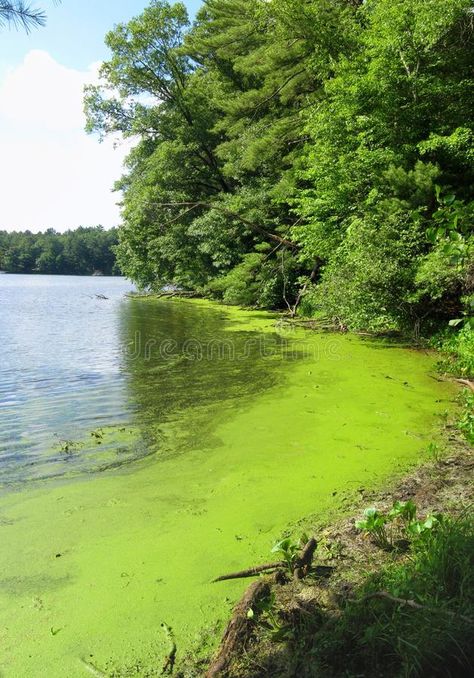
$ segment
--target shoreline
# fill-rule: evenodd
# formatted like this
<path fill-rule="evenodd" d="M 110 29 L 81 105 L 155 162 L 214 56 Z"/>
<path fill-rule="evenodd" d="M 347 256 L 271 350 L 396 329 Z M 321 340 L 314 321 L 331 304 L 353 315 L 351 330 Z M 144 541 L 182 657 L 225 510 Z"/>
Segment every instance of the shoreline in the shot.
<path fill-rule="evenodd" d="M 276 370 L 279 380 L 235 408 L 235 400 L 229 401 L 230 415 L 216 402 L 218 418 L 203 442 L 194 448 L 187 445 L 190 418 L 183 432 L 186 455 L 171 455 L 134 473 L 100 474 L 90 482 L 56 483 L 51 491 L 44 489 L 3 502 L 5 549 L 3 566 L 7 580 L 4 609 L 5 627 L 18 630 L 23 639 L 18 650 L 13 637 L 6 638 L 7 669 L 23 668 L 25 676 L 35 675 L 28 658 L 33 648 L 54 678 L 56 659 L 79 677 L 78 658 L 93 654 L 93 663 L 107 674 L 125 676 L 135 660 L 143 662 L 143 672 L 159 664 L 168 646 L 159 624 L 164 622 L 175 630 L 179 661 L 204 623 L 214 625 L 208 648 L 215 644 L 232 602 L 243 591 L 239 582 L 221 589 L 210 579 L 239 565 L 245 566 L 265 556 L 284 528 L 317 506 L 327 516 L 344 493 L 351 497 L 357 490 L 351 481 L 360 476 L 368 486 L 383 484 L 397 466 L 407 468 L 427 447 L 443 403 L 452 400 L 452 385 L 432 383 L 428 376 L 433 358 L 392 346 L 382 351 L 356 337 L 336 334 L 330 339 L 339 349 L 339 360 L 331 360 L 327 348 L 328 335 L 313 335 L 299 331 L 287 333 L 291 344 L 315 344 L 317 358 L 279 362 L 268 356 L 267 370 Z M 214 310 L 223 309 L 214 320 L 224 324 L 222 340 L 261 331 L 275 333 L 275 315 L 265 311 L 248 311 L 211 303 Z M 31 611 L 32 592 L 47 613 Z M 192 301 L 204 311 L 211 301 Z M 172 427 L 164 432 L 174 441 L 177 433 Z M 16 619 L 18 602 L 22 605 L 22 620 Z M 62 631 L 49 639 L 51 628 Z M 108 610 L 105 619 L 100 618 L 99 610 Z M 54 551 L 44 547 L 54 543 Z"/>
<path fill-rule="evenodd" d="M 177 678 L 222 675 L 231 678 L 256 678 L 270 675 L 274 678 L 291 678 L 296 675 L 313 676 L 302 671 L 303 653 L 294 646 L 294 634 L 301 631 L 299 614 L 318 616 L 325 614 L 336 620 L 366 580 L 392 566 L 406 562 L 407 553 L 380 549 L 370 538 L 356 527 L 357 520 L 361 518 L 366 507 L 373 506 L 379 511 L 389 511 L 394 501 L 414 501 L 418 516 L 423 519 L 436 513 L 457 520 L 470 512 L 474 503 L 474 487 L 472 483 L 472 473 L 474 469 L 473 447 L 458 433 L 453 436 L 453 423 L 446 423 L 443 432 L 446 449 L 435 451 L 433 459 L 421 460 L 407 473 L 393 476 L 385 488 L 359 489 L 355 495 L 342 499 L 348 506 L 326 513 L 324 517 L 308 516 L 288 527 L 282 535 L 289 538 L 301 532 L 313 536 L 317 543 L 313 564 L 315 575 L 298 582 L 280 573 L 274 576 L 264 574 L 253 578 L 254 582 L 259 580 L 269 587 L 274 615 L 282 622 L 286 636 L 275 640 L 269 632 L 268 619 L 252 619 L 246 632 L 228 655 L 225 671 L 214 673 L 212 656 L 186 656 L 178 666 Z M 334 675 L 329 672 L 313 674 L 320 676 Z M 241 597 L 243 602 L 252 584 Z M 298 664 L 301 673 L 294 673 Z M 225 582 L 218 584 L 225 590 Z"/>

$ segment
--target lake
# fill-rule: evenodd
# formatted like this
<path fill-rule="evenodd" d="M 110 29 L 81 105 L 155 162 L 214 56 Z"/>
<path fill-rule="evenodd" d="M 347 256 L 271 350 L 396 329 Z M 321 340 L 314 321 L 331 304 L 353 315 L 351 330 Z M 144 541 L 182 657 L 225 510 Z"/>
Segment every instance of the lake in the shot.
<path fill-rule="evenodd" d="M 89 664 L 107 676 L 148 675 L 162 666 L 168 645 L 160 626 L 163 621 L 175 630 L 179 656 L 200 644 L 213 646 L 245 582 L 209 583 L 216 575 L 268 560 L 272 545 L 287 527 L 305 516 L 342 510 L 361 488 L 379 485 L 422 458 L 452 397 L 452 387 L 430 378 L 434 357 L 383 342 L 285 329 L 275 314 L 227 308 L 208 302 L 125 297 L 133 287 L 123 279 L 0 275 L 0 544 L 0 674 L 6 678 L 36 676 L 85 676 Z"/>

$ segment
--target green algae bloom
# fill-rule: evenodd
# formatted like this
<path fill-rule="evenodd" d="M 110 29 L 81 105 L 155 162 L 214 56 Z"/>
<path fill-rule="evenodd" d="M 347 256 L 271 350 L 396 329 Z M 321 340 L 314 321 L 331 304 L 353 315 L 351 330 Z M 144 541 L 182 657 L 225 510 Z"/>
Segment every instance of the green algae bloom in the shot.
<path fill-rule="evenodd" d="M 129 348 L 124 358 L 131 414 L 129 423 L 84 432 L 74 473 L 16 487 L 0 499 L 0 582 L 1 674 L 6 677 L 84 677 L 88 664 L 109 676 L 142 675 L 161 667 L 170 645 L 160 625 L 173 627 L 179 657 L 195 646 L 200 629 L 214 628 L 214 642 L 246 582 L 210 583 L 214 576 L 267 560 L 272 545 L 288 525 L 306 515 L 333 511 L 362 486 L 376 486 L 418 461 L 434 436 L 439 420 L 453 394 L 450 386 L 429 378 L 434 359 L 425 354 L 355 337 L 277 330 L 273 314 L 228 309 L 207 303 L 130 299 L 121 312 L 121 342 Z M 128 448 L 142 451 L 130 456 Z"/>

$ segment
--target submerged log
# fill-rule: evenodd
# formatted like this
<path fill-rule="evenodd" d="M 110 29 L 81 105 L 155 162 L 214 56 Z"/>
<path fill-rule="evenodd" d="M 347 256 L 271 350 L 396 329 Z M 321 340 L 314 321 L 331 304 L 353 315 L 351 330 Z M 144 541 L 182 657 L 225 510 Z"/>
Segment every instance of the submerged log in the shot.
<path fill-rule="evenodd" d="M 249 637 L 254 621 L 248 613 L 263 598 L 269 595 L 270 591 L 270 587 L 269 582 L 264 579 L 260 579 L 251 584 L 241 600 L 237 604 L 234 609 L 232 617 L 226 629 L 218 651 L 209 668 L 205 675 L 205 678 L 213 678 L 224 675 L 225 670 L 227 669 L 232 659 L 237 653 L 243 649 Z"/>

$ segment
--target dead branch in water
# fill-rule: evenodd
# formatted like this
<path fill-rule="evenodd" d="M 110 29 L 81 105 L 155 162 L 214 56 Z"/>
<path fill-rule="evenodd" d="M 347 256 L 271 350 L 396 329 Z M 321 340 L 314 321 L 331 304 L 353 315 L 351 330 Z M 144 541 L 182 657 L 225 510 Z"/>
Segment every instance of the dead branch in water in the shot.
<path fill-rule="evenodd" d="M 156 298 L 172 298 L 177 297 L 190 298 L 194 298 L 199 296 L 199 292 L 191 291 L 170 290 L 168 291 L 163 291 L 151 296 L 156 296 Z"/>
<path fill-rule="evenodd" d="M 106 674 L 101 671 L 95 666 L 90 662 L 80 657 L 80 661 L 84 667 L 89 673 L 97 678 L 106 678 Z"/>

